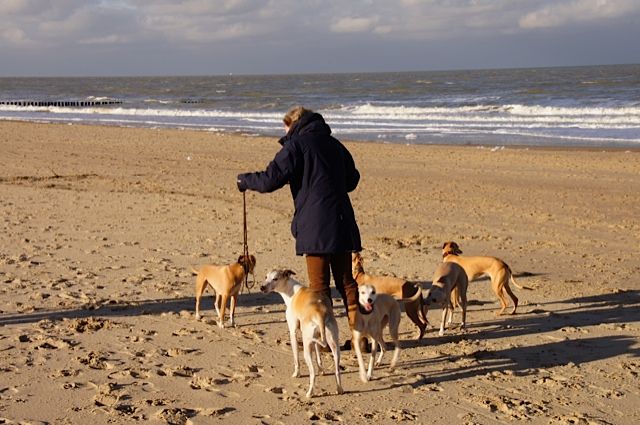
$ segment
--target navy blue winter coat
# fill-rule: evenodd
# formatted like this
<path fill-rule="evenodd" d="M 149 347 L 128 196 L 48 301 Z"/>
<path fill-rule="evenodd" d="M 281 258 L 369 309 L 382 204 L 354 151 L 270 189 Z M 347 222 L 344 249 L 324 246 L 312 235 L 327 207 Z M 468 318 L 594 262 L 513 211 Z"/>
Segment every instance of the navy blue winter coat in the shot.
<path fill-rule="evenodd" d="M 263 172 L 246 173 L 238 175 L 238 185 L 241 190 L 248 189 L 264 193 L 272 192 L 289 183 L 295 209 L 290 229 L 296 241 L 296 255 L 311 254 L 326 254 L 359 251 L 362 249 L 360 235 L 348 193 L 354 190 L 359 182 L 360 176 L 351 155 L 341 142 L 331 136 L 331 130 L 320 114 L 308 112 L 302 116 L 279 142 L 283 146 Z"/>

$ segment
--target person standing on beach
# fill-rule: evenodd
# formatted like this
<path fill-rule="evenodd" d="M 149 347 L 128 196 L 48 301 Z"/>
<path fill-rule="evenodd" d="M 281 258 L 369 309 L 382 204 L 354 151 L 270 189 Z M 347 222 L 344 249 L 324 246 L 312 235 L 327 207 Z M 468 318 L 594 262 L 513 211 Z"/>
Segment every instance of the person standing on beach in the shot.
<path fill-rule="evenodd" d="M 310 288 L 326 294 L 330 298 L 330 273 L 347 309 L 349 325 L 353 329 L 357 307 L 358 288 L 351 271 L 351 253 L 362 251 L 361 240 L 354 212 L 348 193 L 356 189 L 360 176 L 351 154 L 341 142 L 331 136 L 331 130 L 321 115 L 301 106 L 289 109 L 283 119 L 286 135 L 278 141 L 282 147 L 264 171 L 239 174 L 237 178 L 238 189 L 242 192 L 248 189 L 263 193 L 274 192 L 289 183 L 295 209 L 290 229 L 296 241 L 296 255 L 305 255 Z"/>

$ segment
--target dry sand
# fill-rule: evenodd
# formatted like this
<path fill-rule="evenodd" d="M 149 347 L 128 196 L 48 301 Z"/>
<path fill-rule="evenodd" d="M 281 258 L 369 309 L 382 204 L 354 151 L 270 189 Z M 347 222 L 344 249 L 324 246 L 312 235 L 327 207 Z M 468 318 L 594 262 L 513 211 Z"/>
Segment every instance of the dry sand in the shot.
<path fill-rule="evenodd" d="M 367 271 L 428 282 L 441 257 L 440 247 L 445 240 L 457 240 L 466 255 L 496 255 L 509 263 L 519 282 L 536 290 L 515 290 L 521 301 L 517 316 L 493 316 L 499 305 L 485 278 L 470 284 L 467 332 L 455 327 L 439 338 L 432 327 L 422 341 L 414 341 L 415 327 L 403 316 L 399 367 L 389 372 L 387 357 L 371 383 L 360 383 L 354 353 L 342 352 L 344 395 L 336 395 L 332 374 L 319 377 L 316 398 L 306 400 L 307 374 L 294 380 L 282 301 L 276 294 L 245 293 L 240 297 L 236 328 L 220 330 L 216 325 L 210 296 L 203 301 L 204 320 L 195 321 L 191 265 L 231 263 L 242 251 L 242 197 L 235 188 L 236 173 L 262 169 L 278 150 L 276 139 L 182 131 L 0 122 L 0 214 L 0 423 L 216 423 L 269 424 L 317 423 L 570 424 L 640 424 L 640 277 L 640 151 L 624 151 L 418 146 L 348 143 L 363 177 L 352 198 L 362 233 Z M 269 195 L 247 194 L 250 250 L 257 256 L 257 281 L 275 266 L 289 266 L 306 282 L 303 258 L 294 256 L 294 242 L 288 229 L 293 206 L 287 189 Z M 344 309 L 335 297 L 342 342 L 348 330 Z M 439 325 L 439 310 L 429 311 L 431 326 Z"/>

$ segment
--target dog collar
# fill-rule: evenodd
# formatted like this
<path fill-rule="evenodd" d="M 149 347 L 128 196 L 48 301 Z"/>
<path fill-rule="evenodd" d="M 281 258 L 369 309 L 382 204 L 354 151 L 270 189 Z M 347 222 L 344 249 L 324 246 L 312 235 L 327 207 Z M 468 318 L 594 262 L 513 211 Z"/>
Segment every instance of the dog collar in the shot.
<path fill-rule="evenodd" d="M 375 307 L 374 306 L 370 312 L 366 311 L 358 302 L 358 309 L 360 314 L 364 315 L 368 315 L 372 313 Z"/>

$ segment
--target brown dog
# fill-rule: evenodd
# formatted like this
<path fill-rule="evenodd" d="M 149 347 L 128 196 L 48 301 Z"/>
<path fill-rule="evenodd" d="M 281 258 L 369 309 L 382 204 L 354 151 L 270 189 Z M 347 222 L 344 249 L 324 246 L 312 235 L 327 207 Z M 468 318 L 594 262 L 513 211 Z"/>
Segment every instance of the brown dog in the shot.
<path fill-rule="evenodd" d="M 224 266 L 207 265 L 198 270 L 192 269 L 193 273 L 197 274 L 195 289 L 196 294 L 195 314 L 196 320 L 200 320 L 200 300 L 207 286 L 210 285 L 214 292 L 215 297 L 214 304 L 218 317 L 218 326 L 224 329 L 224 320 L 227 301 L 230 297 L 230 325 L 234 327 L 234 315 L 238 295 L 240 291 L 246 274 L 253 273 L 256 262 L 255 256 L 251 255 L 247 257 L 241 254 L 236 263 Z"/>
<path fill-rule="evenodd" d="M 385 294 L 390 295 L 399 301 L 403 301 L 406 313 L 409 318 L 419 329 L 418 339 L 422 338 L 429 323 L 423 310 L 424 302 L 420 285 L 396 277 L 384 276 L 383 277 L 366 274 L 364 270 L 364 261 L 362 257 L 359 253 L 352 253 L 352 271 L 354 278 L 359 286 L 367 284 L 373 286 L 378 294 Z"/>
<path fill-rule="evenodd" d="M 439 335 L 443 337 L 446 322 L 451 325 L 452 320 L 454 305 L 459 305 L 462 310 L 461 329 L 465 328 L 467 300 L 467 294 L 468 280 L 467 275 L 461 266 L 452 262 L 445 262 L 438 265 L 432 279 L 432 286 L 426 291 L 425 298 L 427 305 L 440 305 L 442 308 L 442 317 Z"/>
<path fill-rule="evenodd" d="M 511 269 L 505 262 L 498 258 L 485 256 L 461 257 L 462 252 L 456 242 L 451 241 L 443 243 L 442 252 L 444 262 L 454 262 L 463 267 L 470 281 L 483 275 L 489 275 L 492 288 L 501 303 L 501 308 L 497 315 L 503 314 L 508 306 L 508 302 L 505 293 L 512 299 L 514 305 L 510 314 L 515 314 L 518 304 L 518 299 L 514 294 L 509 286 L 509 281 L 517 287 L 521 289 L 531 289 L 518 285 L 514 280 Z"/>

